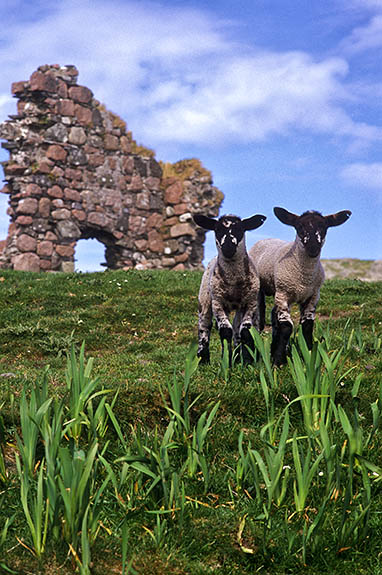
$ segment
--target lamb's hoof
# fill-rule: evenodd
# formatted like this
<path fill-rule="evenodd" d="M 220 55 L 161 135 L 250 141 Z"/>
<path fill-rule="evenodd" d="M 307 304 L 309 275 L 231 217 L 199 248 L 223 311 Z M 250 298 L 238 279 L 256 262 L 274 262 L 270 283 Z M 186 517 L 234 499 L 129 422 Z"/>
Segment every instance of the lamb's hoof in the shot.
<path fill-rule="evenodd" d="M 200 359 L 199 364 L 207 365 L 210 364 L 210 355 L 209 350 L 202 350 L 197 353 L 197 357 Z"/>

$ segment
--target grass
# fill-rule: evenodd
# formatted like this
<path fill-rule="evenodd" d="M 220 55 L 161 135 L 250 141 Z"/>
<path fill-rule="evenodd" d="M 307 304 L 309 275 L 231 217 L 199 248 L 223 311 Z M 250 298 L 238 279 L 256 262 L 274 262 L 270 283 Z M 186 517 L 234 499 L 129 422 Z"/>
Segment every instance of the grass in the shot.
<path fill-rule="evenodd" d="M 172 574 L 319 573 L 382 573 L 380 542 L 382 531 L 382 473 L 381 469 L 382 335 L 381 283 L 365 283 L 355 280 L 330 280 L 323 286 L 316 329 L 316 345 L 311 355 L 301 338 L 296 332 L 288 366 L 274 371 L 268 361 L 270 331 L 256 341 L 264 356 L 254 367 L 227 369 L 220 359 L 220 340 L 214 331 L 211 347 L 212 365 L 199 368 L 189 348 L 196 336 L 198 287 L 202 275 L 197 272 L 135 271 L 88 274 L 34 274 L 4 271 L 0 272 L 0 385 L 0 568 L 20 573 L 117 573 Z"/>

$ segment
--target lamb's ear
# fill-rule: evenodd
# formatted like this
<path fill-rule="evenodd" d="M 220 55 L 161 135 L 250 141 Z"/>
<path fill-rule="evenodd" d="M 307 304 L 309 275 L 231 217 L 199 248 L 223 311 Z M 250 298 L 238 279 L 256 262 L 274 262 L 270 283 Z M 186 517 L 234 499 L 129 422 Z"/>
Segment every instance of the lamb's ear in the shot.
<path fill-rule="evenodd" d="M 266 219 L 266 216 L 258 214 L 251 217 L 242 220 L 242 222 L 241 222 L 243 226 L 245 231 L 253 230 L 256 229 L 262 225 Z"/>
<path fill-rule="evenodd" d="M 337 213 L 325 216 L 325 220 L 327 227 L 331 227 L 340 225 L 346 222 L 350 216 L 351 216 L 352 212 L 348 210 L 344 210 L 344 211 L 337 212 Z"/>
<path fill-rule="evenodd" d="M 213 218 L 208 217 L 202 214 L 195 214 L 194 213 L 193 218 L 196 224 L 201 227 L 208 230 L 215 230 L 216 225 L 217 221 Z"/>
<path fill-rule="evenodd" d="M 282 223 L 295 227 L 296 224 L 299 218 L 299 216 L 290 212 L 283 208 L 279 207 L 274 207 L 273 211 L 276 216 Z"/>

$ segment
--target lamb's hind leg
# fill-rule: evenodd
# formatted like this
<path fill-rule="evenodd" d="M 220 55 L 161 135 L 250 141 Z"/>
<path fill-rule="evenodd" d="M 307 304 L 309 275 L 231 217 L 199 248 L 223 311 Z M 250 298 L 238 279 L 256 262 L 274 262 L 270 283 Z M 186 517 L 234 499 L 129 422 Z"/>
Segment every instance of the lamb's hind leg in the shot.
<path fill-rule="evenodd" d="M 290 316 L 288 307 L 280 309 L 276 304 L 272 311 L 272 336 L 271 353 L 274 365 L 279 366 L 286 363 L 287 359 L 287 352 L 289 340 L 293 330 L 293 324 Z"/>
<path fill-rule="evenodd" d="M 250 331 L 252 327 L 258 330 L 259 324 L 258 307 L 256 298 L 251 301 L 246 311 L 243 315 L 242 321 L 240 327 L 240 336 L 242 357 L 244 365 L 247 365 L 253 363 L 255 349 L 254 340 Z"/>
<path fill-rule="evenodd" d="M 300 305 L 300 321 L 302 328 L 303 335 L 305 339 L 308 349 L 312 350 L 313 342 L 313 331 L 315 316 L 315 312 L 319 296 L 315 296 Z"/>
<path fill-rule="evenodd" d="M 259 324 L 259 330 L 261 333 L 264 329 L 265 325 L 265 316 L 266 308 L 265 295 L 264 291 L 260 289 L 258 293 L 258 302 Z"/>
<path fill-rule="evenodd" d="M 208 364 L 210 361 L 209 343 L 212 326 L 212 308 L 210 304 L 203 306 L 199 303 L 198 330 L 198 348 L 197 355 L 200 359 L 200 363 Z"/>

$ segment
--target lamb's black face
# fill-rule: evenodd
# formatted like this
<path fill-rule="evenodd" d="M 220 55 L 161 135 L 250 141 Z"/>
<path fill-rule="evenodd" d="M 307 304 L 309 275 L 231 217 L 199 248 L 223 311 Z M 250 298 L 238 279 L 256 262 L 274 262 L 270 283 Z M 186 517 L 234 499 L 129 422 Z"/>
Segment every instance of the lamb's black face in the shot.
<path fill-rule="evenodd" d="M 295 226 L 297 234 L 303 245 L 308 255 L 313 258 L 318 256 L 324 244 L 327 231 L 327 225 L 324 217 L 318 212 L 306 212 L 300 216 Z"/>
<path fill-rule="evenodd" d="M 236 216 L 227 215 L 229 216 L 223 216 L 216 222 L 215 235 L 217 247 L 221 249 L 224 257 L 228 259 L 232 258 L 236 253 L 239 244 L 243 239 L 245 231 L 241 219 Z"/>

